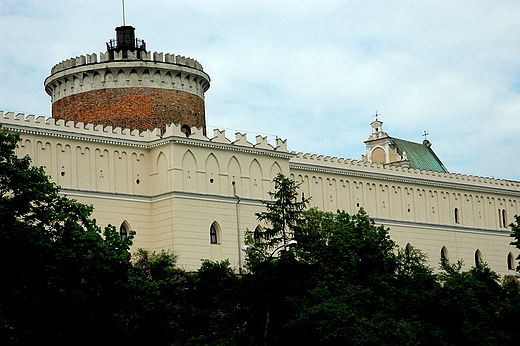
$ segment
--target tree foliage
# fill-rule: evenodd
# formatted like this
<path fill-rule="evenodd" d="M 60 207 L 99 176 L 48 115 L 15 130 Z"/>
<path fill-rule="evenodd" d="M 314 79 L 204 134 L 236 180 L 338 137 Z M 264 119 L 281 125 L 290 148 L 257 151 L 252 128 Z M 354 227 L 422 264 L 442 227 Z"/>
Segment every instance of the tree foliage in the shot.
<path fill-rule="evenodd" d="M 273 201 L 263 201 L 267 211 L 256 214 L 258 220 L 266 222 L 268 225 L 260 235 L 267 245 L 271 247 L 279 245 L 280 243 L 285 244 L 293 237 L 294 231 L 309 200 L 303 197 L 298 202 L 298 190 L 299 184 L 280 173 L 273 180 L 275 192 L 269 191 L 269 195 L 272 197 Z"/>
<path fill-rule="evenodd" d="M 519 215 L 515 215 L 515 222 L 512 223 L 508 226 L 510 227 L 512 232 L 510 236 L 514 238 L 515 240 L 510 243 L 512 245 L 519 249 L 520 249 L 520 217 Z M 520 273 L 520 262 L 517 266 L 516 271 Z M 520 255 L 515 259 L 520 260 Z"/>
<path fill-rule="evenodd" d="M 91 327 L 103 332 L 109 324 L 113 325 L 114 311 L 118 310 L 118 289 L 125 285 L 130 256 L 128 252 L 132 237 L 122 240 L 114 227 L 108 227 L 103 230 L 90 218 L 93 208 L 60 195 L 58 186 L 51 182 L 42 168 L 32 167 L 30 157 L 19 158 L 14 152 L 19 140 L 18 135 L 0 131 L 0 252 L 2 256 L 4 279 L 0 288 L 0 344 L 40 344 L 48 341 L 58 345 L 77 338 L 78 333 L 85 333 L 86 338 L 93 334 L 86 333 Z"/>

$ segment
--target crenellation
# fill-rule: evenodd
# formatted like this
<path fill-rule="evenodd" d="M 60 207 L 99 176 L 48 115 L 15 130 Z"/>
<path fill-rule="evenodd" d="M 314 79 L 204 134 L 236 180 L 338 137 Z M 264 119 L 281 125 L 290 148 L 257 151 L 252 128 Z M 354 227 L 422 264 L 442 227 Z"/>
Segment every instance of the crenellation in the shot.
<path fill-rule="evenodd" d="M 84 55 L 80 55 L 80 56 L 76 58 L 76 65 L 85 65 L 86 63 L 86 56 Z"/>
<path fill-rule="evenodd" d="M 213 132 L 214 137 L 211 139 L 210 140 L 210 141 L 220 143 L 230 144 L 231 142 L 232 141 L 228 139 L 225 134 L 225 130 L 214 129 Z"/>
<path fill-rule="evenodd" d="M 274 149 L 268 142 L 267 136 L 256 135 L 256 143 L 254 146 L 255 148 L 270 149 Z"/>
<path fill-rule="evenodd" d="M 168 53 L 166 53 L 164 57 L 164 62 L 169 63 L 175 63 L 175 55 Z"/>
<path fill-rule="evenodd" d="M 181 65 L 185 65 L 185 59 L 184 57 L 180 55 L 176 55 L 175 58 L 177 64 Z"/>
<path fill-rule="evenodd" d="M 99 61 L 100 63 L 107 62 L 110 60 L 110 56 L 108 52 L 103 53 L 103 52 L 100 53 L 100 57 Z"/>
<path fill-rule="evenodd" d="M 163 53 L 161 52 L 154 52 L 153 55 L 153 61 L 160 62 L 164 62 L 164 60 Z"/>
<path fill-rule="evenodd" d="M 277 137 L 275 141 L 276 145 L 275 150 L 286 152 L 288 152 L 288 146 L 287 139 L 282 139 Z"/>
<path fill-rule="evenodd" d="M 82 55 L 64 60 L 54 65 L 51 69 L 51 75 L 64 70 L 84 65 L 102 63 L 113 61 L 133 61 L 137 60 L 158 62 L 172 64 L 187 66 L 193 68 L 203 71 L 203 66 L 195 59 L 183 56 L 168 53 L 147 51 L 141 52 L 139 57 L 137 52 L 133 51 L 126 51 L 126 58 L 123 58 L 123 51 L 117 52 L 116 50 L 113 55 L 113 60 L 111 60 L 109 52 L 103 52 L 99 53 L 99 60 L 97 53 Z"/>
<path fill-rule="evenodd" d="M 239 132 L 236 132 L 235 135 L 236 140 L 233 142 L 232 143 L 232 144 L 245 146 L 252 147 L 253 147 L 253 144 L 247 141 L 247 134 L 245 133 L 243 134 Z"/>
<path fill-rule="evenodd" d="M 24 121 L 30 123 L 34 123 L 36 119 L 35 118 L 36 116 L 32 114 L 30 114 L 25 117 Z"/>
<path fill-rule="evenodd" d="M 204 134 L 203 128 L 201 127 L 197 127 L 193 126 L 192 128 L 191 126 L 191 133 L 189 137 L 191 138 L 203 140 L 209 140 Z"/>
<path fill-rule="evenodd" d="M 87 64 L 91 64 L 99 62 L 97 61 L 97 57 L 96 53 L 91 53 L 93 54 L 87 54 Z"/>

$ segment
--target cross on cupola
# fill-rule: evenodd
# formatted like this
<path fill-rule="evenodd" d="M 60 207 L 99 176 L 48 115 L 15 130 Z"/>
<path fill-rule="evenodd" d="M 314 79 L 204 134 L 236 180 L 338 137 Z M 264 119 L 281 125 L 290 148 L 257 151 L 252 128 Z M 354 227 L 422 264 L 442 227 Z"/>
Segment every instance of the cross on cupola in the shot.
<path fill-rule="evenodd" d="M 370 124 L 372 128 L 372 132 L 370 138 L 368 139 L 376 139 L 380 138 L 387 137 L 387 135 L 383 130 L 382 125 L 384 123 L 377 118 L 381 115 L 380 113 L 379 115 L 377 111 L 376 112 L 373 116 L 375 117 L 375 120 Z"/>
<path fill-rule="evenodd" d="M 427 138 L 427 137 L 429 134 L 426 130 L 424 131 L 422 136 L 424 137 L 423 144 L 427 146 L 427 147 L 431 147 L 432 144 L 431 143 Z"/>

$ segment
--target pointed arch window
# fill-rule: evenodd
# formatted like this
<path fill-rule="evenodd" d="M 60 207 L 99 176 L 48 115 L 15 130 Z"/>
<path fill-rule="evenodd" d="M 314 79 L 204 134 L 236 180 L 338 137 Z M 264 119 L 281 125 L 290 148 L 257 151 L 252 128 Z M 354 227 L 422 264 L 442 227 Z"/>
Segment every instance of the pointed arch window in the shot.
<path fill-rule="evenodd" d="M 476 266 L 482 264 L 483 262 L 482 254 L 480 250 L 478 248 L 475 252 L 475 256 L 474 254 L 475 260 L 475 264 Z"/>
<path fill-rule="evenodd" d="M 130 228 L 126 222 L 125 220 L 120 226 L 119 233 L 122 240 L 123 240 L 128 237 L 128 232 Z"/>
<path fill-rule="evenodd" d="M 513 254 L 510 252 L 507 257 L 507 261 L 508 269 L 511 270 L 515 270 L 515 262 Z"/>
<path fill-rule="evenodd" d="M 261 236 L 263 232 L 263 229 L 259 224 L 255 229 L 253 236 L 254 238 L 254 242 L 257 244 L 262 242 L 262 236 Z"/>
<path fill-rule="evenodd" d="M 220 234 L 220 229 L 218 224 L 217 222 L 213 222 L 210 227 L 210 243 L 213 244 L 219 244 L 220 239 L 219 239 L 220 237 L 219 232 Z"/>
<path fill-rule="evenodd" d="M 440 255 L 442 261 L 446 261 L 449 260 L 449 253 L 446 247 L 444 245 L 441 250 Z"/>

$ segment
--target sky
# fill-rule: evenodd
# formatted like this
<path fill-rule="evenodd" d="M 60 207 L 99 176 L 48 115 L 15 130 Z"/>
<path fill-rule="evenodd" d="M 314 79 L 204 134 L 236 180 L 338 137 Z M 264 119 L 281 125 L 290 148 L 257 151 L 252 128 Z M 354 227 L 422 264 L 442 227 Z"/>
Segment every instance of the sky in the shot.
<path fill-rule="evenodd" d="M 223 129 L 232 140 L 236 131 L 247 133 L 250 141 L 258 134 L 266 136 L 273 142 L 276 136 L 287 139 L 289 150 L 352 159 L 361 159 L 376 111 L 387 135 L 420 143 L 426 130 L 434 151 L 450 172 L 520 181 L 520 1 L 487 1 L 476 0 L 438 1 L 258 0 L 125 0 L 126 24 L 136 27 L 136 36 L 145 40 L 149 50 L 192 57 L 200 62 L 211 78 L 211 87 L 206 93 L 206 120 L 209 134 L 215 128 Z M 106 51 L 106 41 L 115 37 L 114 28 L 123 24 L 121 0 L 0 0 L 0 110 L 51 116 L 50 98 L 43 89 L 43 81 L 56 63 L 75 56 Z"/>

